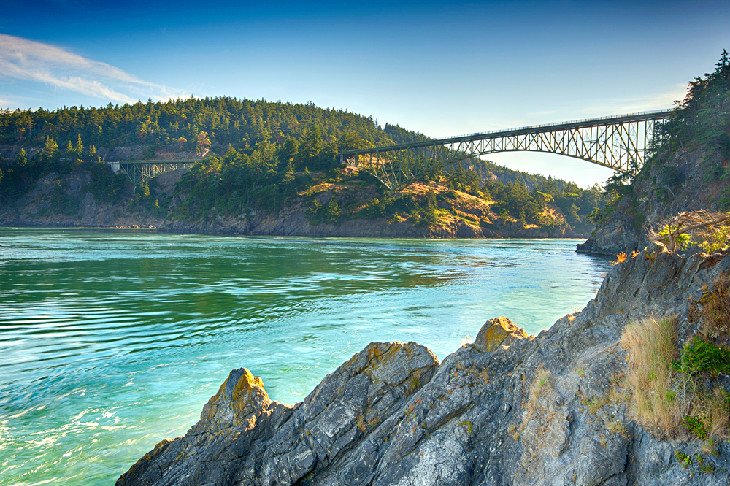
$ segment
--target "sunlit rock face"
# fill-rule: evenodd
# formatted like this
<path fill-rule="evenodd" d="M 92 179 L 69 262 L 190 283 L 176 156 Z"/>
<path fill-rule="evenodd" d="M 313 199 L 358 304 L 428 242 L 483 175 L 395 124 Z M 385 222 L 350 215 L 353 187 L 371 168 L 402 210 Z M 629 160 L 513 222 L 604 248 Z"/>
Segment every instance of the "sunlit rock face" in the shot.
<path fill-rule="evenodd" d="M 625 388 L 626 355 L 619 342 L 626 324 L 650 316 L 676 316 L 678 339 L 684 338 L 697 329 L 696 306 L 721 275 L 730 272 L 730 255 L 684 258 L 664 253 L 637 255 L 610 271 L 597 295 L 582 312 L 562 318 L 549 329 L 532 338 L 506 317 L 487 320 L 473 344 L 466 344 L 439 363 L 430 350 L 413 343 L 372 343 L 324 379 L 303 402 L 290 407 L 269 400 L 260 380 L 244 369 L 234 370 L 203 410 L 200 421 L 183 437 L 160 443 L 118 480 L 118 485 L 181 484 L 464 485 L 554 485 L 558 484 L 651 485 L 681 484 L 726 486 L 730 481 L 730 444 L 719 440 L 712 455 L 703 450 L 704 442 L 688 434 L 669 441 L 639 425 L 632 417 Z M 703 468 L 678 461 L 677 450 L 691 457 L 702 457 Z"/>

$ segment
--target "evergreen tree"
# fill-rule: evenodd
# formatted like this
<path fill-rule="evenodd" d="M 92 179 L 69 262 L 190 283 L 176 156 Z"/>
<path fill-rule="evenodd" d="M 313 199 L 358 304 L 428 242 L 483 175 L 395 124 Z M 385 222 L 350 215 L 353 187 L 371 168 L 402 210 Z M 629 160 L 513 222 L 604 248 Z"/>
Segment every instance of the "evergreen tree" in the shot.
<path fill-rule="evenodd" d="M 27 163 L 27 154 L 24 148 L 21 148 L 18 155 L 17 161 L 19 166 L 24 167 Z"/>
<path fill-rule="evenodd" d="M 56 141 L 51 137 L 47 136 L 45 140 L 43 151 L 44 156 L 48 159 L 53 158 L 56 154 L 58 149 L 58 145 Z"/>
<path fill-rule="evenodd" d="M 81 136 L 80 134 L 77 134 L 77 139 L 75 147 L 75 151 L 78 157 L 82 157 L 83 153 L 83 145 L 82 141 Z"/>

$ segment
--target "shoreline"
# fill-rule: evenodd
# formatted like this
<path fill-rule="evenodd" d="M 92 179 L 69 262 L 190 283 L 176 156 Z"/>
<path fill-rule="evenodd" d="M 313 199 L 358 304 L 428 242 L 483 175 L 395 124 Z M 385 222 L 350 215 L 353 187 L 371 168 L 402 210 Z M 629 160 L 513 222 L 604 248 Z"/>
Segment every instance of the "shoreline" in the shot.
<path fill-rule="evenodd" d="M 246 368 L 233 369 L 214 396 L 204 406 L 198 422 L 182 437 L 162 440 L 118 478 L 117 485 L 148 484 L 300 484 L 502 484 L 727 484 L 730 442 L 717 442 L 715 455 L 704 455 L 703 443 L 687 436 L 668 439 L 632 415 L 631 397 L 621 391 L 627 362 L 621 350 L 624 330 L 634 322 L 672 315 L 678 336 L 685 339 L 692 335 L 692 303 L 730 270 L 730 256 L 727 252 L 707 257 L 681 257 L 667 253 L 638 256 L 610 269 L 598 292 L 579 313 L 568 314 L 534 337 L 503 316 L 487 320 L 473 341 L 439 361 L 429 349 L 414 342 L 373 342 L 325 377 L 303 401 L 289 405 L 270 400 L 262 380 Z M 677 451 L 712 465 L 712 474 L 698 474 L 680 461 Z"/>
<path fill-rule="evenodd" d="M 259 232 L 207 231 L 192 227 L 188 229 L 184 228 L 159 227 L 154 225 L 115 225 L 111 226 L 99 225 L 83 225 L 58 223 L 52 224 L 43 224 L 28 222 L 0 222 L 0 228 L 27 229 L 50 229 L 129 230 L 155 232 L 166 234 L 185 235 L 183 234 L 214 236 L 268 237 L 296 237 L 319 238 L 364 238 L 438 240 L 448 241 L 453 240 L 503 240 L 510 239 L 543 240 L 553 239 L 568 240 L 586 240 L 587 236 L 582 234 L 562 236 L 495 235 L 483 236 L 455 236 L 451 237 L 439 236 L 421 236 L 413 234 L 396 235 L 387 232 L 382 234 L 335 234 L 328 232 L 315 233 L 297 232 L 284 234 L 277 232 L 265 233 Z M 591 254 L 592 252 L 581 251 L 575 250 L 579 253 Z M 596 253 L 596 255 L 613 256 L 609 254 Z"/>

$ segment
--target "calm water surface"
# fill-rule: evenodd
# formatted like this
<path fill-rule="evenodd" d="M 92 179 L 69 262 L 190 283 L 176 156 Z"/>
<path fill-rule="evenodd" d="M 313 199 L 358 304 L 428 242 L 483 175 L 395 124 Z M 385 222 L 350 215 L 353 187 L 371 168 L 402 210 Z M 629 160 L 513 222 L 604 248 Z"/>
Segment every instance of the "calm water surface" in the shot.
<path fill-rule="evenodd" d="M 574 252 L 576 240 L 480 240 L 434 241 L 414 240 L 239 238 L 159 234 L 148 232 L 0 228 L 0 484 L 109 484 L 162 438 L 181 435 L 196 421 L 202 407 L 233 368 L 245 366 L 263 378 L 271 398 L 289 403 L 300 400 L 329 372 L 371 341 L 411 340 L 428 345 L 441 359 L 475 334 L 486 318 L 507 315 L 534 334 L 547 327 L 562 315 L 580 309 L 595 293 L 609 263 Z"/>

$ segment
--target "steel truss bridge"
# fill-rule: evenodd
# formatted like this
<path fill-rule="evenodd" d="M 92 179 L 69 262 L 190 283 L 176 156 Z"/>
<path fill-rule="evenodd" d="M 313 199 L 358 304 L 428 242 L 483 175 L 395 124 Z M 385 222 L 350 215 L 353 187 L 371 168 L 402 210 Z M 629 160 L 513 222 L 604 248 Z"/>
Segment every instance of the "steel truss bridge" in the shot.
<path fill-rule="evenodd" d="M 350 168 L 367 170 L 390 189 L 417 178 L 419 172 L 440 164 L 444 166 L 458 164 L 463 168 L 479 171 L 484 169 L 484 164 L 480 162 L 479 156 L 495 153 L 522 151 L 551 153 L 576 158 L 611 169 L 620 173 L 636 173 L 644 163 L 647 151 L 655 137 L 656 128 L 668 118 L 672 110 L 664 110 L 535 126 L 531 126 L 438 139 L 429 139 L 415 142 L 339 152 L 340 162 Z"/>
<path fill-rule="evenodd" d="M 116 161 L 106 161 L 115 173 L 120 172 L 124 172 L 135 186 L 137 186 L 146 180 L 154 177 L 162 173 L 185 168 L 191 168 L 199 159 L 183 159 L 181 160 L 138 160 Z"/>

